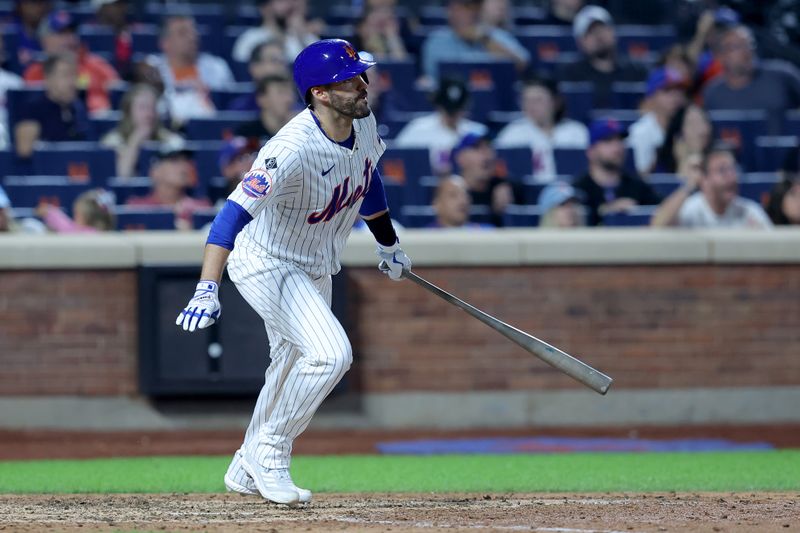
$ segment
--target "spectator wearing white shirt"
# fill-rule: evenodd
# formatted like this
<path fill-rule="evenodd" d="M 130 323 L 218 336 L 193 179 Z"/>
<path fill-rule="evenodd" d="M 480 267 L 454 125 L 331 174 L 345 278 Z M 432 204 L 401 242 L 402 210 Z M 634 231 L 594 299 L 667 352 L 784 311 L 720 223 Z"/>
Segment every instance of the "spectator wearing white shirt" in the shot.
<path fill-rule="evenodd" d="M 656 165 L 658 149 L 665 143 L 666 132 L 672 118 L 686 103 L 686 92 L 689 86 L 689 82 L 679 71 L 669 68 L 658 68 L 650 74 L 647 83 L 646 95 L 642 107 L 644 113 L 629 129 L 628 145 L 633 149 L 634 160 L 637 171 L 640 175 L 645 176 L 651 173 Z"/>
<path fill-rule="evenodd" d="M 773 225 L 763 208 L 755 202 L 738 195 L 739 172 L 734 154 L 730 147 L 723 145 L 714 145 L 705 155 L 699 172 L 688 176 L 686 182 L 662 202 L 651 220 L 651 226 L 659 227 L 668 226 L 677 226 L 689 228 L 755 228 L 760 229 L 771 228 Z M 694 192 L 698 186 L 700 191 Z"/>
<path fill-rule="evenodd" d="M 394 146 L 402 148 L 429 148 L 433 172 L 442 176 L 451 172 L 451 151 L 460 140 L 468 134 L 472 133 L 482 137 L 488 133 L 488 129 L 485 125 L 466 119 L 466 109 L 469 102 L 469 94 L 466 85 L 460 80 L 443 80 L 432 98 L 437 111 L 412 120 L 401 130 L 394 142 Z"/>
<path fill-rule="evenodd" d="M 511 122 L 500 131 L 495 143 L 498 148 L 530 147 L 533 158 L 533 174 L 536 180 L 542 182 L 549 182 L 555 179 L 557 171 L 552 150 L 559 148 L 572 148 L 583 149 L 589 145 L 589 132 L 585 125 L 579 122 L 565 117 L 565 103 L 555 84 L 544 80 L 529 80 L 524 82 L 521 97 L 521 105 L 524 116 Z"/>
<path fill-rule="evenodd" d="M 235 61 L 246 62 L 250 59 L 253 49 L 262 42 L 275 39 L 282 40 L 287 62 L 292 63 L 296 57 L 305 47 L 319 39 L 313 23 L 309 22 L 306 17 L 307 6 L 305 0 L 261 0 L 259 9 L 262 17 L 262 24 L 258 27 L 248 29 L 236 39 L 232 52 L 232 56 Z"/>
<path fill-rule="evenodd" d="M 211 116 L 217 111 L 210 97 L 210 90 L 223 90 L 231 87 L 234 83 L 234 77 L 225 60 L 219 57 L 201 52 L 199 35 L 193 17 L 182 15 L 171 15 L 163 19 L 159 43 L 163 54 L 149 57 L 148 62 L 158 70 L 165 87 L 165 96 L 168 102 L 170 114 L 175 121 L 182 122 L 192 118 Z"/>

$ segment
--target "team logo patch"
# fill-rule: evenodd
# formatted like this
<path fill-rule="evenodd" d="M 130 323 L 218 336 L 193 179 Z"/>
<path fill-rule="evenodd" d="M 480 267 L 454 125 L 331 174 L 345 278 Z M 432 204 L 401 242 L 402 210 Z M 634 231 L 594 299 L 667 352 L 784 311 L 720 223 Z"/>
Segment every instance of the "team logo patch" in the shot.
<path fill-rule="evenodd" d="M 348 44 L 349 45 L 345 45 L 345 51 L 349 57 L 353 60 L 357 59 L 358 55 L 354 48 Z"/>
<path fill-rule="evenodd" d="M 276 169 L 278 165 L 277 164 L 276 158 L 272 157 L 271 158 L 267 158 L 265 161 L 265 167 L 267 170 L 272 169 Z"/>
<path fill-rule="evenodd" d="M 247 196 L 258 199 L 266 196 L 270 190 L 272 183 L 271 178 L 265 169 L 255 169 L 245 174 L 242 180 L 242 189 Z"/>

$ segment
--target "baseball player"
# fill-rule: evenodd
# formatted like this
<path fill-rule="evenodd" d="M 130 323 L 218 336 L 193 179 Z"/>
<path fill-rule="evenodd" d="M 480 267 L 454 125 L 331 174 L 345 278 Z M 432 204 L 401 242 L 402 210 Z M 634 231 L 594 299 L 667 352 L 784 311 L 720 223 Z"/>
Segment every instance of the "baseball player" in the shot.
<path fill-rule="evenodd" d="M 263 317 L 271 348 L 271 360 L 250 424 L 224 478 L 227 489 L 245 494 L 259 494 L 269 501 L 291 505 L 312 500 L 310 491 L 295 486 L 289 474 L 292 441 L 305 429 L 319 406 L 349 368 L 353 352 L 345 332 L 331 310 L 331 275 L 340 271 L 340 253 L 359 214 L 376 238 L 381 270 L 393 280 L 400 280 L 404 269 L 411 269 L 411 262 L 402 250 L 390 219 L 377 161 L 386 150 L 367 102 L 367 70 L 376 63 L 361 58 L 349 42 L 338 39 L 326 39 L 307 46 L 294 61 L 294 79 L 308 106 L 262 147 L 250 171 L 243 178 L 213 222 L 205 248 L 201 277 L 193 298 L 175 321 L 187 331 L 208 327 L 221 317 L 218 287 L 227 260 L 228 274 L 244 298 Z"/>

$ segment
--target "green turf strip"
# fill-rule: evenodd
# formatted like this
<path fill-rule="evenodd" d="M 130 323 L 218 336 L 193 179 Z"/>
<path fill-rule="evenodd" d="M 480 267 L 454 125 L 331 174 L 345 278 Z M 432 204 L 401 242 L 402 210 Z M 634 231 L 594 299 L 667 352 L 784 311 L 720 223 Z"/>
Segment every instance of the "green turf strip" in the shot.
<path fill-rule="evenodd" d="M 683 453 L 602 453 L 515 455 L 379 456 L 300 456 L 293 459 L 292 473 L 297 484 L 319 492 L 434 492 L 611 491 L 699 491 L 800 490 L 800 449 L 761 452 Z M 154 457 L 146 458 L 79 460 L 16 461 L 0 462 L 0 493 L 222 492 L 222 476 L 229 462 L 229 457 Z"/>

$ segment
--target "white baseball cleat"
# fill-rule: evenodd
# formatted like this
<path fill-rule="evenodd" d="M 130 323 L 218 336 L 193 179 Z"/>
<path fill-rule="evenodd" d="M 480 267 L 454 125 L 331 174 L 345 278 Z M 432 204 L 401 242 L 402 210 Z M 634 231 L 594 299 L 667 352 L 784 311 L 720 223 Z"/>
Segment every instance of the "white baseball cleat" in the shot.
<path fill-rule="evenodd" d="M 264 498 L 275 503 L 283 504 L 293 506 L 299 504 L 299 495 L 292 482 L 287 470 L 281 469 L 263 469 L 258 467 L 243 454 L 241 464 L 246 473 L 251 477 L 258 492 Z"/>
<path fill-rule="evenodd" d="M 230 492 L 235 492 L 244 495 L 259 495 L 259 492 L 252 478 L 248 474 L 246 486 L 237 482 L 227 474 L 226 474 L 224 478 L 226 489 Z M 312 500 L 312 491 L 298 487 L 292 483 L 299 497 L 299 503 L 310 503 Z"/>

